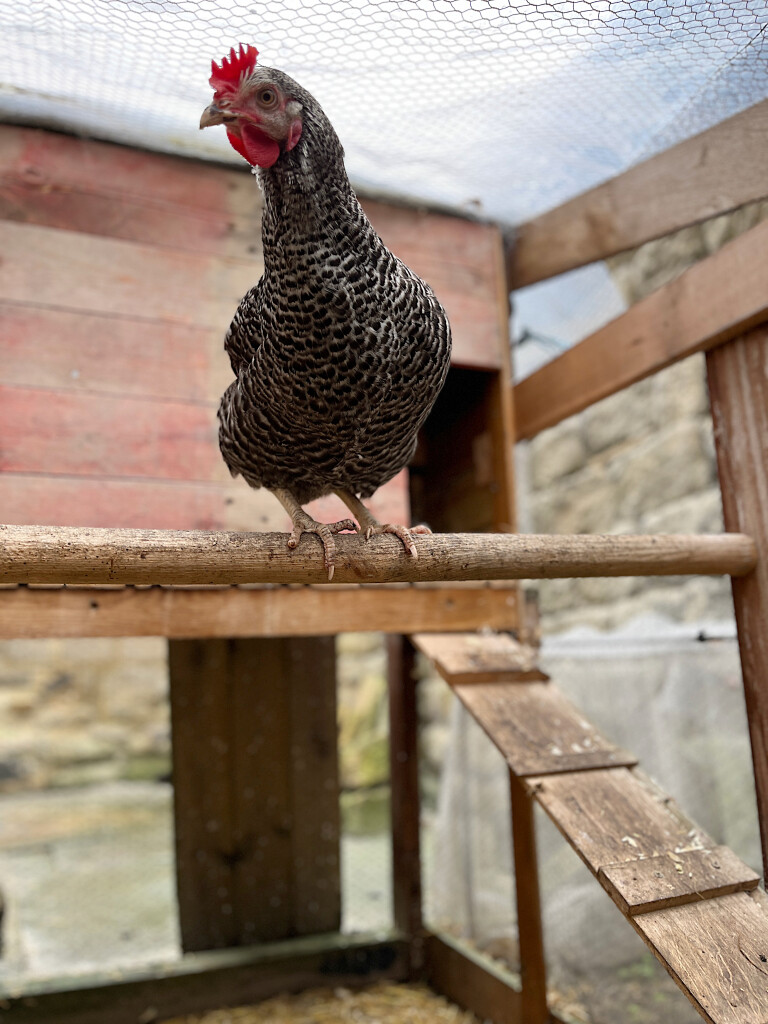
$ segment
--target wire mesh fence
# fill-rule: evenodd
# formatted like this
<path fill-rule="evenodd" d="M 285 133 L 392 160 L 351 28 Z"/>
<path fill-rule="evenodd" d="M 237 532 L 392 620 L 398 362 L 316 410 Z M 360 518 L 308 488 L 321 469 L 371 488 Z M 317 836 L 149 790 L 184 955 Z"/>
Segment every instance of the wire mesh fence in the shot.
<path fill-rule="evenodd" d="M 22 9 L 7 4 L 0 8 L 0 33 L 4 41 L 3 81 L 0 87 L 0 118 L 44 125 L 142 146 L 223 160 L 236 158 L 225 141 L 196 131 L 200 113 L 210 99 L 209 65 L 241 40 L 258 46 L 261 63 L 283 69 L 317 96 L 346 146 L 350 173 L 359 184 L 481 211 L 494 218 L 516 223 L 765 97 L 768 90 L 768 13 L 762 0 L 283 0 L 261 5 L 219 0 L 34 0 Z"/>

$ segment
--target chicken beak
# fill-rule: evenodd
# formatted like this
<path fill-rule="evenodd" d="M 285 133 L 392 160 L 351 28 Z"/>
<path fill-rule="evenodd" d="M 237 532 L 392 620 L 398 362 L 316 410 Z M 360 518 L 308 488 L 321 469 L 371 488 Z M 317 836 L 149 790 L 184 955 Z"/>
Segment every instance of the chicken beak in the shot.
<path fill-rule="evenodd" d="M 225 123 L 226 118 L 224 113 L 215 103 L 211 103 L 202 113 L 199 125 L 200 130 L 207 127 Z"/>

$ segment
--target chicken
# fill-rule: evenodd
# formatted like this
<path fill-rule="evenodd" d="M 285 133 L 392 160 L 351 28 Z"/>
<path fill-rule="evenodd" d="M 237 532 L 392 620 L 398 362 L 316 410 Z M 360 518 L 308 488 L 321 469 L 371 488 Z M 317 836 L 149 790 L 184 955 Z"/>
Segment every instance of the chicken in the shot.
<path fill-rule="evenodd" d="M 418 557 L 413 535 L 429 528 L 379 523 L 361 501 L 405 467 L 415 452 L 418 432 L 443 386 L 449 366 L 451 345 L 448 318 L 431 289 L 385 247 L 362 210 L 345 173 L 342 144 L 317 101 L 285 73 L 256 65 L 257 49 L 241 45 L 219 64 L 212 63 L 213 102 L 203 113 L 199 127 L 224 124 L 230 144 L 253 166 L 264 194 L 263 235 L 265 273 L 241 301 L 224 342 L 236 378 L 223 395 L 219 411 L 221 453 L 233 476 L 241 475 L 250 486 L 272 490 L 289 514 L 294 527 L 287 545 L 295 549 L 303 532 L 320 536 L 329 580 L 334 576 L 335 533 L 359 528 L 350 518 L 331 524 L 314 521 L 301 506 L 330 492 L 338 495 L 352 512 L 366 538 L 382 533 L 395 534 L 411 557 Z"/>

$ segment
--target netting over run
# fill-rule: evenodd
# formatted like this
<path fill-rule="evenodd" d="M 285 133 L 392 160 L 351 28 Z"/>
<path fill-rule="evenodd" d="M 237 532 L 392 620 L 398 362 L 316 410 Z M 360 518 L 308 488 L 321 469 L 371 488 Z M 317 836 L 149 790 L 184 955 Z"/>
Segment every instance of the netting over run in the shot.
<path fill-rule="evenodd" d="M 768 94 L 768 7 L 763 0 L 320 0 L 57 0 L 32 0 L 26 5 L 5 3 L 0 10 L 3 57 L 0 90 L 0 119 L 39 124 L 150 148 L 230 161 L 237 158 L 224 140 L 196 130 L 200 112 L 211 96 L 207 84 L 211 57 L 220 59 L 234 42 L 252 42 L 260 51 L 260 63 L 283 69 L 316 95 L 346 146 L 350 175 L 358 185 L 461 207 L 477 207 L 495 219 L 516 223 L 743 109 Z"/>

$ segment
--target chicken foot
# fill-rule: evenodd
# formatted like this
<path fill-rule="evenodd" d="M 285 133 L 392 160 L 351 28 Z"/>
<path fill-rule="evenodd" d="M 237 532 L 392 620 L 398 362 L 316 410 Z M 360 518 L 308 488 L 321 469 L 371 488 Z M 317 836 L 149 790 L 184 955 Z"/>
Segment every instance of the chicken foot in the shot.
<path fill-rule="evenodd" d="M 357 532 L 357 525 L 351 518 L 328 524 L 318 522 L 306 513 L 290 491 L 282 488 L 277 488 L 273 492 L 291 517 L 293 528 L 288 541 L 288 548 L 292 550 L 296 548 L 303 533 L 314 533 L 320 538 L 324 549 L 324 564 L 328 574 L 328 581 L 332 580 L 335 568 L 335 555 L 336 549 L 333 535 L 345 531 Z"/>
<path fill-rule="evenodd" d="M 367 541 L 372 535 L 387 534 L 393 534 L 400 539 L 409 555 L 414 558 L 418 558 L 418 553 L 414 540 L 414 535 L 424 535 L 432 532 L 428 526 L 420 525 L 409 528 L 398 524 L 380 523 L 357 496 L 345 490 L 336 490 L 336 494 L 347 506 L 356 518 Z"/>

